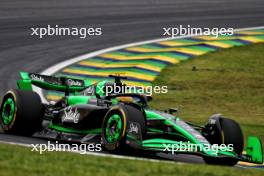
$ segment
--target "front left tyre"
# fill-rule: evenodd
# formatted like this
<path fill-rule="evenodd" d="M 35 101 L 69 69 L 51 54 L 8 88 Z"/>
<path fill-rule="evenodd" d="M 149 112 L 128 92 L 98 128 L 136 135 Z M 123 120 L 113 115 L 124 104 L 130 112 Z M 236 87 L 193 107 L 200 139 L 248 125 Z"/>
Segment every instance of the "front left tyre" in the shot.
<path fill-rule="evenodd" d="M 102 128 L 102 144 L 103 148 L 109 151 L 114 152 L 120 152 L 127 147 L 126 142 L 126 138 L 127 132 L 130 128 L 131 123 L 133 123 L 135 126 L 137 133 L 139 137 L 144 138 L 145 134 L 145 124 L 146 126 L 144 113 L 138 107 L 131 105 L 123 104 L 119 104 L 109 109 L 104 118 Z"/>
<path fill-rule="evenodd" d="M 4 96 L 2 100 L 0 111 L 0 119 L 1 125 L 5 133 L 13 134 L 29 136 L 40 129 L 41 127 L 41 118 L 43 114 L 43 110 L 41 100 L 38 94 L 34 92 L 30 91 L 18 90 L 9 90 Z"/>

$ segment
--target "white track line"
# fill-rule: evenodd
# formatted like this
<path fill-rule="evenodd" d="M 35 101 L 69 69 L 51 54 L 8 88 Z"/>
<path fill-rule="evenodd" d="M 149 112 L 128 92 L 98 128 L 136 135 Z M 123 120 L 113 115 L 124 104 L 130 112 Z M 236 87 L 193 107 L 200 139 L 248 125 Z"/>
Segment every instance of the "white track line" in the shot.
<path fill-rule="evenodd" d="M 134 47 L 132 46 L 147 44 L 159 42 L 168 40 L 177 39 L 181 39 L 196 36 L 194 35 L 185 35 L 187 36 L 182 36 L 163 38 L 156 39 L 144 41 L 136 42 L 122 45 L 111 47 L 93 52 L 86 54 L 81 55 L 70 59 L 65 61 L 63 61 L 46 69 L 39 74 L 42 74 L 47 75 L 51 75 L 68 66 L 80 61 L 105 53 L 110 52 L 117 50 L 123 49 L 129 47 Z M 47 101 L 43 94 L 41 89 L 35 86 L 33 86 L 33 90 L 39 94 L 43 102 L 47 103 Z M 257 26 L 259 27 L 254 27 L 235 29 L 234 31 L 254 30 L 259 29 L 263 29 L 264 27 L 264 26 Z"/>
<path fill-rule="evenodd" d="M 119 159 L 135 160 L 142 161 L 149 161 L 158 163 L 175 164 L 175 163 L 180 164 L 186 164 L 182 162 L 167 161 L 163 160 L 153 159 L 145 158 L 126 156 L 110 154 L 107 154 L 103 153 L 91 152 L 88 151 L 84 154 L 88 155 L 104 157 L 107 157 Z M 33 148 L 31 144 L 18 143 L 14 142 L 2 141 L 0 139 L 0 143 L 5 144 L 21 146 L 31 148 L 31 149 Z M 79 153 L 82 151 L 64 151 L 62 152 L 76 153 L 82 155 L 84 155 Z M 35 152 L 37 151 L 33 151 L 31 152 Z M 48 153 L 48 151 L 45 152 Z M 59 151 L 58 151 L 56 152 L 61 152 Z"/>
<path fill-rule="evenodd" d="M 172 164 L 176 164 L 180 165 L 189 164 L 187 163 L 182 162 L 176 161 L 178 162 L 173 161 L 169 161 L 154 159 L 144 158 L 136 157 L 126 156 L 110 154 L 101 153 L 93 152 L 87 152 L 84 154 L 89 155 L 102 157 L 106 157 L 118 159 L 134 160 L 141 161 L 148 161 L 156 163 Z M 2 141 L 0 139 L 0 143 L 5 144 L 20 146 L 29 148 L 33 149 L 32 148 L 31 144 L 18 143 L 14 142 Z M 243 168 L 255 168 L 253 167 L 242 165 L 237 164 L 236 167 Z M 84 155 L 79 153 L 81 152 L 76 151 L 62 151 L 64 152 L 75 153 L 77 154 Z M 33 150 L 32 152 L 34 152 Z"/>

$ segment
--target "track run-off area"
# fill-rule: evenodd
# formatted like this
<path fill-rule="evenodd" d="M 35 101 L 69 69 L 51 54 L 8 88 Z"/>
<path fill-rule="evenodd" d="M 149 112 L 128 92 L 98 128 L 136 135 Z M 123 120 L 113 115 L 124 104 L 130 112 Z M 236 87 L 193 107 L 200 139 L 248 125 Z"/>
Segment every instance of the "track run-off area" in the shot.
<path fill-rule="evenodd" d="M 107 76 L 114 73 L 126 76 L 128 79 L 123 81 L 128 85 L 145 86 L 149 86 L 166 66 L 173 64 L 178 64 L 183 61 L 185 61 L 210 52 L 214 52 L 220 49 L 225 49 L 237 46 L 249 45 L 250 44 L 264 42 L 264 27 L 251 27 L 253 28 L 236 29 L 233 36 L 220 36 L 216 38 L 213 36 L 183 36 L 172 38 L 166 38 L 146 41 L 128 44 L 109 48 L 86 54 L 79 56 L 57 64 L 43 71 L 42 74 L 69 77 L 88 80 L 92 83 L 102 80 L 111 79 Z M 64 93 L 54 92 L 48 92 L 46 98 L 50 100 L 56 100 L 62 97 Z"/>

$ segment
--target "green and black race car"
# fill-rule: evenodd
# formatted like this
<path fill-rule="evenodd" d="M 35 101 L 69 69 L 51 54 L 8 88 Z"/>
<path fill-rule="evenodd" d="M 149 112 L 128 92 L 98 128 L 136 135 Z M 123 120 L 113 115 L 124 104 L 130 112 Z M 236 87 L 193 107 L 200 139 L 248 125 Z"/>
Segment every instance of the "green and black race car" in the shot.
<path fill-rule="evenodd" d="M 254 163 L 263 163 L 263 155 L 261 142 L 259 138 L 252 136 L 248 138 L 246 147 L 244 149 L 244 138 L 242 132 L 238 123 L 219 114 L 212 115 L 206 125 L 200 126 L 184 121 L 177 115 L 177 109 L 169 109 L 166 111 L 161 111 L 150 109 L 148 103 L 152 98 L 143 94 L 121 92 L 119 93 L 105 94 L 105 88 L 108 86 L 124 86 L 121 81 L 124 77 L 116 76 L 112 76 L 115 81 L 101 81 L 91 85 L 89 81 L 70 78 L 48 76 L 32 73 L 21 72 L 22 79 L 17 81 L 18 89 L 11 90 L 6 93 L 2 100 L 0 112 L 0 120 L 4 131 L 8 133 L 31 136 L 34 134 L 40 137 L 66 141 L 76 141 L 83 143 L 97 142 L 101 144 L 104 149 L 109 151 L 116 152 L 122 151 L 123 149 L 154 154 L 159 153 L 167 153 L 176 154 L 181 153 L 199 155 L 203 157 L 206 163 L 211 163 L 227 165 L 234 165 L 239 161 L 244 161 Z M 60 91 L 65 92 L 65 96 L 56 102 L 43 103 L 39 95 L 33 91 L 33 86 L 48 90 Z"/>

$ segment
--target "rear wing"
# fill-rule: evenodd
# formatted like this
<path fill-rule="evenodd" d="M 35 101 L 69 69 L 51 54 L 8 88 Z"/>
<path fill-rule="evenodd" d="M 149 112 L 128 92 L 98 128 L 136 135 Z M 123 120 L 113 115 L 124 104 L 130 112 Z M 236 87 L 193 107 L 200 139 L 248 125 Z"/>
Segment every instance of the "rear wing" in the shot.
<path fill-rule="evenodd" d="M 32 85 L 33 85 L 46 90 L 52 90 L 65 92 L 65 94 L 68 94 L 72 92 L 78 92 L 82 90 L 93 83 L 89 82 L 91 81 L 85 80 L 71 78 L 61 77 L 50 76 L 38 74 L 34 73 L 20 72 L 20 75 L 22 79 L 17 81 L 17 85 L 19 89 L 24 90 L 32 90 Z"/>

